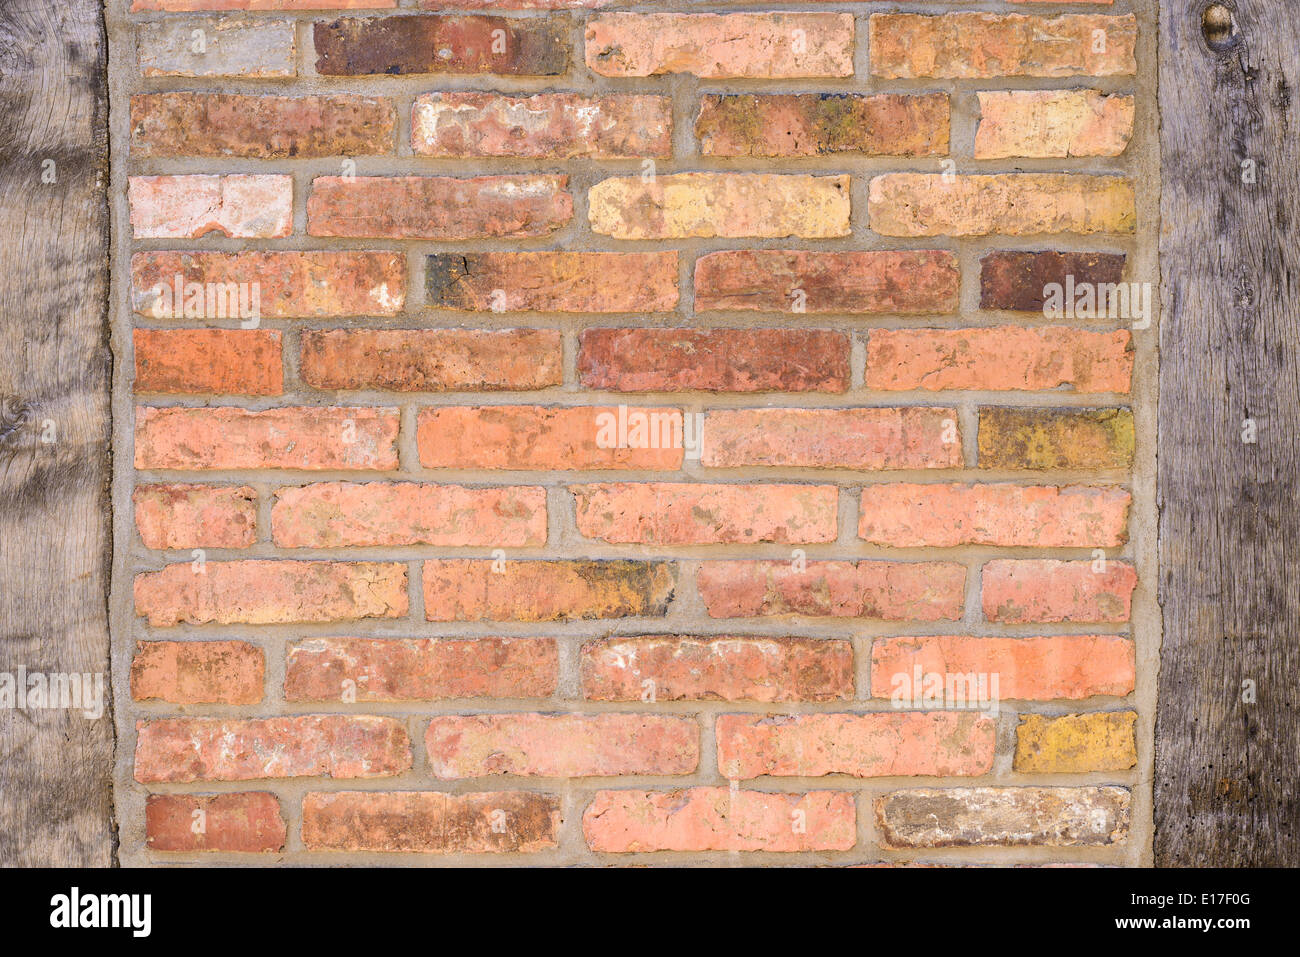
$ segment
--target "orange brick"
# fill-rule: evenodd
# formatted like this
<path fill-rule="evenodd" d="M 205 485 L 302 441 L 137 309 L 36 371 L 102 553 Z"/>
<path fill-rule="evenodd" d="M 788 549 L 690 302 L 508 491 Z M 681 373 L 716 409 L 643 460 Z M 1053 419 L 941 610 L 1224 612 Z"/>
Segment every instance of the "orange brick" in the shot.
<path fill-rule="evenodd" d="M 374 617 L 399 618 L 407 613 L 406 565 L 397 563 L 362 562 L 248 561 L 179 563 L 137 575 L 134 584 L 135 610 L 154 627 L 167 627 L 179 624 L 269 624 L 343 621 Z"/>
<path fill-rule="evenodd" d="M 130 677 L 132 699 L 139 701 L 158 699 L 173 704 L 256 704 L 263 700 L 265 663 L 263 651 L 255 645 L 240 641 L 138 641 Z"/>
<path fill-rule="evenodd" d="M 315 638 L 291 643 L 287 658 L 284 691 L 286 701 L 396 701 L 456 698 L 545 698 L 555 694 L 558 671 L 558 651 L 554 638 L 395 639 Z"/>
<path fill-rule="evenodd" d="M 610 483 L 569 487 L 576 500 L 576 522 L 580 535 L 609 542 L 653 545 L 702 544 L 752 544 L 762 542 L 797 543 L 833 542 L 837 536 L 838 489 L 834 486 L 758 484 L 750 485 L 711 485 L 688 483 Z"/>
<path fill-rule="evenodd" d="M 645 253 L 559 252 L 493 252 L 466 254 L 440 254 L 427 257 L 428 302 L 435 307 L 469 311 L 522 311 L 583 313 L 660 312 L 673 310 L 678 302 L 678 255 L 676 251 Z"/>
<path fill-rule="evenodd" d="M 547 533 L 546 490 L 540 487 L 467 488 L 462 486 L 407 483 L 324 483 L 278 490 L 272 512 L 273 541 L 281 547 L 407 546 L 412 545 L 520 547 L 545 544 Z"/>
<path fill-rule="evenodd" d="M 1131 564 L 1116 561 L 998 560 L 985 564 L 982 571 L 982 599 L 984 614 L 991 621 L 1014 623 L 1066 621 L 1120 623 L 1129 621 L 1132 593 L 1137 583 L 1136 571 Z"/>
<path fill-rule="evenodd" d="M 140 485 L 133 494 L 135 524 L 144 545 L 152 549 L 250 548 L 256 540 L 256 491 L 248 486 L 229 487 L 186 484 Z"/>
<path fill-rule="evenodd" d="M 283 850 L 287 836 L 287 827 L 276 795 L 264 792 L 239 792 L 219 795 L 150 794 L 146 800 L 146 845 L 151 850 L 163 852 L 197 852 L 202 851 L 263 853 Z"/>
<path fill-rule="evenodd" d="M 641 774 L 668 775 L 689 774 L 696 770 L 699 758 L 699 728 L 694 718 L 660 715 L 632 714 L 497 714 L 434 716 L 427 731 L 426 744 L 433 776 L 445 779 L 469 778 L 500 774 L 553 777 L 578 777 Z"/>
<path fill-rule="evenodd" d="M 135 392 L 142 393 L 276 395 L 283 393 L 283 366 L 281 354 L 281 332 L 274 330 L 240 330 L 218 329 L 178 330 L 135 329 L 133 333 L 135 360 Z"/>

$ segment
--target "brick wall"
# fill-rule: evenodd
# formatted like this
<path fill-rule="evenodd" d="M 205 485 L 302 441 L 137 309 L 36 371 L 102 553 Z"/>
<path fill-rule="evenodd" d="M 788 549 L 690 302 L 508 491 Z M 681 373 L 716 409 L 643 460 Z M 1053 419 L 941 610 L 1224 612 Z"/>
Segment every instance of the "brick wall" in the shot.
<path fill-rule="evenodd" d="M 1139 307 L 1099 316 L 1085 298 L 1098 284 L 1155 280 L 1151 9 L 1149 2 L 628 2 L 589 0 L 112 0 L 118 384 L 115 682 L 122 860 L 137 863 L 1139 863 L 1147 858 L 1155 621 L 1151 561 L 1154 322 Z"/>

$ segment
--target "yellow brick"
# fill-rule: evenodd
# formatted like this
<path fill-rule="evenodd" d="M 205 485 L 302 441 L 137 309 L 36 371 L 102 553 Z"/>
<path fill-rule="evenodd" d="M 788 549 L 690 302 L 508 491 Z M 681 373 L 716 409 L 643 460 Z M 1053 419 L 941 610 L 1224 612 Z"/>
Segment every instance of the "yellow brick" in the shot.
<path fill-rule="evenodd" d="M 1135 727 L 1136 713 L 1131 711 L 1083 714 L 1052 717 L 1037 715 L 1022 715 L 1017 731 L 1017 743 L 1014 761 L 1014 770 L 1029 773 L 1075 773 L 1124 770 L 1134 767 L 1136 763 Z"/>

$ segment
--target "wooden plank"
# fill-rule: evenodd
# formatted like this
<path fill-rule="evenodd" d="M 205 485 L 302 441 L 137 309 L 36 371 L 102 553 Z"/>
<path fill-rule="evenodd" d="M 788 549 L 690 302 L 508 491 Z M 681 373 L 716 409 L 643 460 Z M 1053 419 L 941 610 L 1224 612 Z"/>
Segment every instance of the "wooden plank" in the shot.
<path fill-rule="evenodd" d="M 1154 862 L 1166 866 L 1295 866 L 1300 860 L 1300 788 L 1296 787 L 1300 742 L 1300 510 L 1297 489 L 1300 478 L 1300 189 L 1300 123 L 1295 101 L 1300 85 L 1300 19 L 1288 0 L 1238 0 L 1202 17 L 1203 2 L 1162 3 L 1160 85 L 1163 166 L 1161 251 L 1163 299 L 1159 416 L 1160 594 L 1164 619 L 1156 735 Z"/>
<path fill-rule="evenodd" d="M 107 315 L 108 259 L 106 48 L 99 0 L 6 0 L 0 6 L 0 234 L 4 261 L 0 273 L 0 673 L 82 674 L 103 677 L 103 715 L 89 719 L 78 709 L 0 708 L 0 865 L 110 865 L 114 854 L 111 782 L 113 755 L 107 602 L 110 565 L 110 368 Z"/>

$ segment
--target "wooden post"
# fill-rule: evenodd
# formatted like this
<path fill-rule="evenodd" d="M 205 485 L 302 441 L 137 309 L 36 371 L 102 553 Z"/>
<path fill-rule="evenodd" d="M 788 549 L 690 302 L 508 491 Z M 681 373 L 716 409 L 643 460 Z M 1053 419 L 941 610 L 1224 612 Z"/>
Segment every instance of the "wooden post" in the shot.
<path fill-rule="evenodd" d="M 89 676 L 91 696 L 99 675 L 104 713 L 96 719 L 78 709 L 6 706 L 0 710 L 0 865 L 111 865 L 114 855 L 111 779 L 113 752 L 107 599 L 110 565 L 110 367 L 107 314 L 108 258 L 106 48 L 100 0 L 6 0 L 0 6 L 0 289 L 0 671 Z"/>
<path fill-rule="evenodd" d="M 1219 4 L 1183 0 L 1162 4 L 1160 83 L 1163 164 L 1161 257 L 1163 301 L 1159 413 L 1160 595 L 1164 620 L 1156 731 L 1155 862 L 1163 866 L 1294 866 L 1300 862 L 1300 790 L 1295 786 L 1300 752 L 1300 476 L 1300 152 L 1300 19 L 1288 0 L 1239 0 Z"/>

